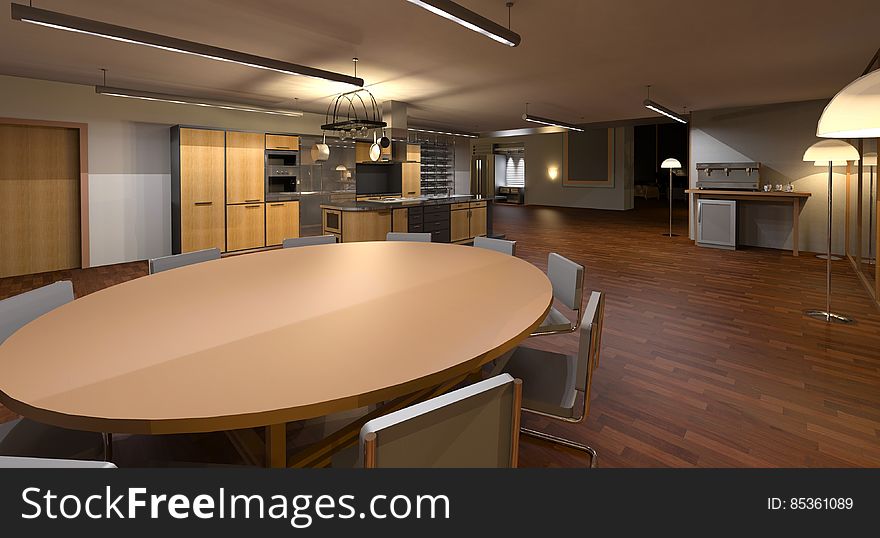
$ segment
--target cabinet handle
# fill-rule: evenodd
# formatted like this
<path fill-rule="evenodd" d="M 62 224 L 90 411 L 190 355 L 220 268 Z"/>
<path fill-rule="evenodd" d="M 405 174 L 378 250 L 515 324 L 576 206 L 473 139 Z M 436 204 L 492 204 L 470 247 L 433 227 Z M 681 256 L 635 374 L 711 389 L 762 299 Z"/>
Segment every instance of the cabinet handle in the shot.
<path fill-rule="evenodd" d="M 258 205 L 246 205 L 243 207 L 248 208 L 258 208 L 262 206 Z"/>
<path fill-rule="evenodd" d="M 202 201 L 198 202 L 195 202 L 194 205 L 199 206 L 204 206 L 211 205 L 214 203 L 211 201 Z"/>
<path fill-rule="evenodd" d="M 273 207 L 284 206 L 284 203 L 274 203 L 272 204 L 268 204 Z"/>
<path fill-rule="evenodd" d="M 262 200 L 256 199 L 248 199 L 244 201 L 246 202 L 244 203 L 250 203 L 259 202 Z"/>
<path fill-rule="evenodd" d="M 276 149 L 289 149 L 289 146 L 280 146 L 276 145 L 275 148 Z"/>

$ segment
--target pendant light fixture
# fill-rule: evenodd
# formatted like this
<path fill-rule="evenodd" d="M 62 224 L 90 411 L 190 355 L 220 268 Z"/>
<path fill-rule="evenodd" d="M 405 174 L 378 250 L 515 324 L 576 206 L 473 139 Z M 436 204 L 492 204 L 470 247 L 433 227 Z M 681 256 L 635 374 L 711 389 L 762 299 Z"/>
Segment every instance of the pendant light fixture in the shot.
<path fill-rule="evenodd" d="M 481 34 L 495 41 L 511 47 L 517 47 L 521 42 L 520 35 L 450 0 L 408 0 L 409 2 L 435 14 L 461 25 L 473 31 Z M 507 2 L 507 6 L 510 22 L 510 9 L 514 2 Z"/>
<path fill-rule="evenodd" d="M 472 133 L 459 132 L 446 130 L 442 131 L 438 130 L 427 129 L 421 128 L 408 128 L 407 130 L 411 132 L 425 133 L 458 137 L 469 138 L 478 138 L 479 135 Z"/>
<path fill-rule="evenodd" d="M 529 114 L 528 111 L 528 107 L 529 103 L 526 103 L 526 110 L 522 117 L 523 120 L 533 123 L 562 128 L 568 130 L 579 132 L 583 132 L 585 130 L 575 125 L 560 121 L 542 117 Z"/>
<path fill-rule="evenodd" d="M 11 3 L 11 19 L 42 26 L 100 37 L 123 42 L 142 45 L 169 51 L 193 55 L 291 75 L 302 75 L 362 87 L 364 83 L 363 79 L 324 70 L 254 55 L 176 38 L 78 17 L 21 4 Z"/>
<path fill-rule="evenodd" d="M 187 96 L 105 86 L 95 86 L 95 92 L 101 95 L 180 104 L 184 104 L 230 110 L 294 117 L 302 117 L 304 112 L 265 108 L 260 106 L 239 104 L 213 100 L 199 97 Z"/>
<path fill-rule="evenodd" d="M 686 116 L 679 114 L 664 106 L 652 100 L 650 95 L 651 85 L 647 86 L 648 95 L 647 99 L 642 103 L 646 108 L 680 123 L 687 124 L 688 120 Z"/>

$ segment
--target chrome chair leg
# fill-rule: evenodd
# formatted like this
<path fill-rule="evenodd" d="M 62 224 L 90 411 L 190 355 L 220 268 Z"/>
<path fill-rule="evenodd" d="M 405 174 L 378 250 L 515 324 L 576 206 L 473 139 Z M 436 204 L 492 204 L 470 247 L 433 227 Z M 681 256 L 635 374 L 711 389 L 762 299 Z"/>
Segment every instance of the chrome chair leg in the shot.
<path fill-rule="evenodd" d="M 521 428 L 520 432 L 528 436 L 540 439 L 587 453 L 590 459 L 590 468 L 597 468 L 598 462 L 598 454 L 592 447 L 559 437 L 542 432 L 526 428 Z"/>
<path fill-rule="evenodd" d="M 112 433 L 102 433 L 104 456 L 104 460 L 107 462 L 112 462 L 113 456 L 113 448 Z"/>

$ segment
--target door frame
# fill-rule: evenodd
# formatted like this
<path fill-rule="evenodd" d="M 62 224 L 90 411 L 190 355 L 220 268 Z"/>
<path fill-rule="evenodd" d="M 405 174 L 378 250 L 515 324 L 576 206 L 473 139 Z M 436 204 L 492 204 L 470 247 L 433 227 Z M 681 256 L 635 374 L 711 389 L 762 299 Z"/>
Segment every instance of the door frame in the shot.
<path fill-rule="evenodd" d="M 81 247 L 81 269 L 90 267 L 89 218 L 89 202 L 88 145 L 88 124 L 82 123 L 18 118 L 0 117 L 0 124 L 28 126 L 56 127 L 78 130 L 79 140 L 80 183 L 80 225 Z"/>

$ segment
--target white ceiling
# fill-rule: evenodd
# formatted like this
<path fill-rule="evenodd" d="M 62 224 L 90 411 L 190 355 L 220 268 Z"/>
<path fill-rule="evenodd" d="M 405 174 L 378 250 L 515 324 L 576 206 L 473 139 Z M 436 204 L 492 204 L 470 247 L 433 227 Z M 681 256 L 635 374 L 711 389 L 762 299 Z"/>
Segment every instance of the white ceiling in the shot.
<path fill-rule="evenodd" d="M 512 12 L 512 28 L 523 36 L 522 46 L 509 48 L 401 0 L 76 0 L 36 0 L 37 7 L 320 68 L 351 74 L 351 57 L 360 57 L 358 71 L 379 100 L 396 99 L 410 104 L 410 122 L 474 131 L 487 131 L 528 126 L 520 117 L 528 100 L 531 113 L 574 123 L 639 118 L 649 114 L 641 105 L 647 84 L 654 84 L 653 98 L 671 108 L 692 110 L 826 98 L 860 74 L 876 50 L 880 15 L 876 0 L 735 0 L 517 0 Z M 0 16 L 0 73 L 86 84 L 100 83 L 100 67 L 109 69 L 108 85 L 217 97 L 324 113 L 332 95 L 342 88 L 329 82 L 285 75 L 17 22 Z M 460 0 L 461 4 L 500 23 L 507 23 L 505 0 Z"/>

